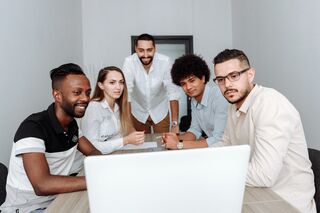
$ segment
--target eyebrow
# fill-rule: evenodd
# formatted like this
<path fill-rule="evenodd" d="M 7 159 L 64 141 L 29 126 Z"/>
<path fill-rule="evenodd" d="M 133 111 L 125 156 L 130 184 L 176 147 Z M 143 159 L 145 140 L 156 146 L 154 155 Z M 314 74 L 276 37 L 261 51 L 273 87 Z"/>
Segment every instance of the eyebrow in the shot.
<path fill-rule="evenodd" d="M 240 71 L 232 71 L 227 74 L 228 75 L 220 76 L 216 76 L 216 78 L 223 77 L 225 77 L 229 75 L 230 74 L 239 72 L 244 71 L 242 70 Z"/>
<path fill-rule="evenodd" d="M 114 79 L 106 79 L 109 81 L 124 81 L 124 79 L 118 79 L 120 80 Z"/>
<path fill-rule="evenodd" d="M 136 49 L 141 50 L 153 50 L 154 48 L 153 47 L 149 48 L 144 48 L 140 47 Z"/>

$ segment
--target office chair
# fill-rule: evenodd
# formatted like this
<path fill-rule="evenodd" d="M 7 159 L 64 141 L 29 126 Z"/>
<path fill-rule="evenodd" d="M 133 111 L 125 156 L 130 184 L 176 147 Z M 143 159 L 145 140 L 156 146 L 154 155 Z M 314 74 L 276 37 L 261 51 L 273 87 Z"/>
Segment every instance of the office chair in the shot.
<path fill-rule="evenodd" d="M 314 174 L 315 188 L 315 193 L 314 198 L 316 203 L 317 211 L 319 213 L 320 213 L 320 151 L 314 149 L 308 148 L 309 157 L 312 164 L 312 169 Z"/>
<path fill-rule="evenodd" d="M 8 171 L 7 167 L 4 164 L 0 163 L 0 204 L 1 206 L 4 202 L 6 197 L 6 182 Z"/>
<path fill-rule="evenodd" d="M 181 132 L 186 132 L 189 128 L 191 124 L 191 98 L 189 97 L 187 97 L 187 115 L 181 117 L 180 119 L 179 128 Z"/>

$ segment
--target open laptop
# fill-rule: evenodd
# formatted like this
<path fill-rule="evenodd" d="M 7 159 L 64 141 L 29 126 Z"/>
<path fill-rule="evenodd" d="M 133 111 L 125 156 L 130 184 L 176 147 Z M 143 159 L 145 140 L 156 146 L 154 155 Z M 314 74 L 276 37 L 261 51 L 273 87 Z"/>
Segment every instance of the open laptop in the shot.
<path fill-rule="evenodd" d="M 237 146 L 171 151 L 154 152 L 98 156 L 87 157 L 85 160 L 85 169 L 88 192 L 90 211 L 92 213 L 176 213 L 193 213 L 197 212 L 206 213 L 211 213 L 215 212 L 222 213 L 231 213 L 241 212 L 245 185 L 245 180 L 249 158 L 250 149 L 248 145 Z"/>

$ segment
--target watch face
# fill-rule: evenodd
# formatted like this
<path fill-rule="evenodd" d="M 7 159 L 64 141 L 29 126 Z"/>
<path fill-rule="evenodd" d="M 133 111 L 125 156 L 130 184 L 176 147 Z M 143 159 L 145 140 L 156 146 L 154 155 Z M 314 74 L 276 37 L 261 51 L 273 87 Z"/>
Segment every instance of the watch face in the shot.
<path fill-rule="evenodd" d="M 172 121 L 172 126 L 177 126 L 178 124 L 178 122 L 176 121 Z"/>
<path fill-rule="evenodd" d="M 183 142 L 179 142 L 177 145 L 177 149 L 180 149 L 178 150 L 183 149 Z"/>

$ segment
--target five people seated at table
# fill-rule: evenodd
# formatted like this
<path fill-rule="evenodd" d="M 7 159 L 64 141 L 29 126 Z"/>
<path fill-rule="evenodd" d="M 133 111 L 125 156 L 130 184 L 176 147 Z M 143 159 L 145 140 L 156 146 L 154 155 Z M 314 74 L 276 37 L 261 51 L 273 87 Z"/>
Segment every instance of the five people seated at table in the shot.
<path fill-rule="evenodd" d="M 51 71 L 53 102 L 46 111 L 33 114 L 22 122 L 15 135 L 10 161 L 7 183 L 7 195 L 5 203 L 0 208 L 2 212 L 42 212 L 55 197 L 56 194 L 77 191 L 86 189 L 85 179 L 81 176 L 68 176 L 74 171 L 73 164 L 77 150 L 86 155 L 108 154 L 128 144 L 140 144 L 144 142 L 144 133 L 150 133 L 152 126 L 154 133 L 163 133 L 162 141 L 167 149 L 181 149 L 248 144 L 251 148 L 251 153 L 246 183 L 248 186 L 261 187 L 269 187 L 301 212 L 317 212 L 313 198 L 315 192 L 314 179 L 302 125 L 299 113 L 285 97 L 274 89 L 264 87 L 254 82 L 255 71 L 244 52 L 236 49 L 227 49 L 219 53 L 214 59 L 215 84 L 209 83 L 210 71 L 205 61 L 198 55 L 185 55 L 177 59 L 171 68 L 169 58 L 156 52 L 154 38 L 147 34 L 141 34 L 135 44 L 136 53 L 126 58 L 123 67 L 123 73 L 118 67 L 107 67 L 100 70 L 94 94 L 90 100 L 90 82 L 77 64 L 65 64 Z M 178 121 L 178 93 L 176 85 L 180 86 L 191 99 L 192 119 L 190 128 L 184 133 L 179 134 Z M 80 130 L 74 119 L 82 117 Z M 169 107 L 170 104 L 172 129 L 170 129 Z"/>

